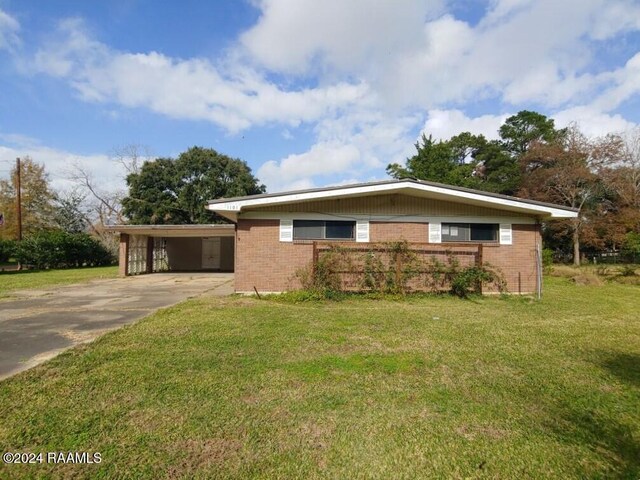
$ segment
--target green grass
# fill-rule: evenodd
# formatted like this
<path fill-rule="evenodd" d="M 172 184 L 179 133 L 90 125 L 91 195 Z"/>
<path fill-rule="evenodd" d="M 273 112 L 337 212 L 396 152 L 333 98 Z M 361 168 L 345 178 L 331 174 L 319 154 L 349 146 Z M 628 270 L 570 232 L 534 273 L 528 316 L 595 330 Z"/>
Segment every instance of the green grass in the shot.
<path fill-rule="evenodd" d="M 41 270 L 5 271 L 0 273 L 0 298 L 8 296 L 15 290 L 44 288 L 68 284 L 80 283 L 95 279 L 110 278 L 115 278 L 118 273 L 118 266 L 107 266 L 105 267 L 93 267 L 69 269 L 51 270 Z"/>
<path fill-rule="evenodd" d="M 458 300 L 447 296 L 403 301 L 350 299 L 339 302 L 287 303 L 238 297 L 193 299 L 160 312 L 8 380 L 0 383 L 0 451 L 101 451 L 103 462 L 98 465 L 0 465 L 0 478 L 563 478 L 639 478 L 640 470 L 640 287 L 632 285 L 577 286 L 562 278 L 549 278 L 542 302 L 523 298 Z"/>

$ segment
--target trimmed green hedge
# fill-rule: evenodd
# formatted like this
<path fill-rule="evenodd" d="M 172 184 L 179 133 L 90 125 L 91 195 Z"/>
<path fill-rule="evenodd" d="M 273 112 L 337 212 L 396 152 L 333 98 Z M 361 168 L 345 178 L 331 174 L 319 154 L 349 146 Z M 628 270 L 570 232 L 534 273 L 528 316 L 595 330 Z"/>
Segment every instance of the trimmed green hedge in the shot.
<path fill-rule="evenodd" d="M 100 266 L 113 264 L 116 258 L 97 240 L 85 233 L 77 233 L 73 234 L 62 231 L 44 231 L 26 238 L 17 244 L 15 251 L 15 257 L 21 264 L 38 269 L 69 268 L 88 266 Z"/>

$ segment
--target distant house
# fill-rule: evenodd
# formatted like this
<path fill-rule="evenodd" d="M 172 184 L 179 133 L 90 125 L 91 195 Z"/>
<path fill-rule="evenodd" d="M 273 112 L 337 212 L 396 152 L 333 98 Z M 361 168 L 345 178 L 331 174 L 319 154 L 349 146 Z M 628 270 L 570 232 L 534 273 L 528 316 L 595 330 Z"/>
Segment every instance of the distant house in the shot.
<path fill-rule="evenodd" d="M 477 248 L 483 261 L 499 268 L 504 274 L 509 291 L 515 293 L 533 293 L 538 288 L 540 269 L 537 259 L 541 248 L 541 222 L 548 219 L 577 217 L 577 212 L 571 208 L 474 190 L 421 181 L 404 179 L 232 198 L 211 200 L 206 207 L 231 221 L 233 225 L 217 226 L 182 226 L 182 234 L 191 239 L 189 245 L 171 239 L 169 227 L 115 226 L 129 239 L 136 228 L 146 236 L 149 249 L 162 237 L 165 247 L 175 242 L 173 255 L 190 258 L 191 262 L 181 263 L 184 269 L 234 270 L 236 292 L 280 292 L 297 287 L 296 271 L 312 262 L 318 243 L 325 245 L 335 242 L 371 245 L 400 239 L 429 248 L 445 250 L 450 246 Z M 121 250 L 121 266 L 131 260 L 125 245 Z M 171 266 L 171 252 L 165 248 L 169 269 L 181 270 Z M 150 272 L 155 269 L 147 264 L 145 270 Z M 153 265 L 153 252 L 147 252 Z"/>

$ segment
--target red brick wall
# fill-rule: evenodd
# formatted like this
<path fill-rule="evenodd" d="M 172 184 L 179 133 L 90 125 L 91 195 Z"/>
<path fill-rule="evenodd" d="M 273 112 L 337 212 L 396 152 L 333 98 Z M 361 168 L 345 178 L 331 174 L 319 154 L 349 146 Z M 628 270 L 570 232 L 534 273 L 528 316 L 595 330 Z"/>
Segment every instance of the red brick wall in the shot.
<path fill-rule="evenodd" d="M 497 267 L 501 270 L 507 281 L 507 286 L 510 293 L 534 293 L 536 289 L 536 243 L 541 244 L 540 226 L 531 224 L 514 224 L 512 227 L 513 245 L 485 245 L 483 250 L 483 262 Z"/>
<path fill-rule="evenodd" d="M 279 220 L 252 220 L 240 219 L 237 224 L 236 243 L 235 288 L 237 292 L 253 292 L 254 285 L 260 292 L 275 292 L 294 289 L 300 287 L 295 275 L 298 269 L 310 265 L 313 249 L 311 243 L 297 242 L 279 242 Z M 513 245 L 484 245 L 483 261 L 501 269 L 508 283 L 508 288 L 511 293 L 534 293 L 536 285 L 535 251 L 536 241 L 540 242 L 539 226 L 533 225 L 513 224 Z M 370 241 L 380 242 L 405 239 L 410 242 L 426 243 L 428 239 L 428 225 L 423 223 L 400 223 L 370 222 Z"/>
<path fill-rule="evenodd" d="M 409 242 L 425 243 L 428 242 L 428 224 L 424 223 L 380 222 L 370 222 L 370 242 L 385 242 L 403 239 Z"/>
<path fill-rule="evenodd" d="M 253 292 L 254 287 L 260 292 L 278 292 L 298 288 L 299 284 L 295 276 L 297 270 L 308 265 L 312 260 L 313 248 L 310 243 L 279 242 L 279 220 L 248 220 L 240 219 L 237 224 L 236 239 L 235 290 L 239 292 Z"/>

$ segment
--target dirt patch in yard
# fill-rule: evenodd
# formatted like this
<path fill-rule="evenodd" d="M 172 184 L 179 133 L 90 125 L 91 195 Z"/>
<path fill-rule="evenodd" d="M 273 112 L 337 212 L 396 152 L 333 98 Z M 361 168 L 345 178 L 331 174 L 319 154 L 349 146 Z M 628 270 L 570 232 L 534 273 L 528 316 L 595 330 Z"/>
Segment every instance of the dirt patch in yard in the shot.
<path fill-rule="evenodd" d="M 507 430 L 502 429 L 491 426 L 467 425 L 463 425 L 455 429 L 457 433 L 468 440 L 473 440 L 479 437 L 482 438 L 487 438 L 493 440 L 498 440 L 507 437 L 509 433 Z"/>
<path fill-rule="evenodd" d="M 171 450 L 185 454 L 169 469 L 167 477 L 171 478 L 182 478 L 185 472 L 197 470 L 203 467 L 230 465 L 230 464 L 239 465 L 241 464 L 240 458 L 244 443 L 238 439 L 230 438 L 210 438 L 206 439 L 190 439 L 177 442 L 171 446 Z"/>
<path fill-rule="evenodd" d="M 604 283 L 602 279 L 596 275 L 589 273 L 582 273 L 584 274 L 577 275 L 571 278 L 571 281 L 577 285 L 584 286 L 602 286 Z"/>

